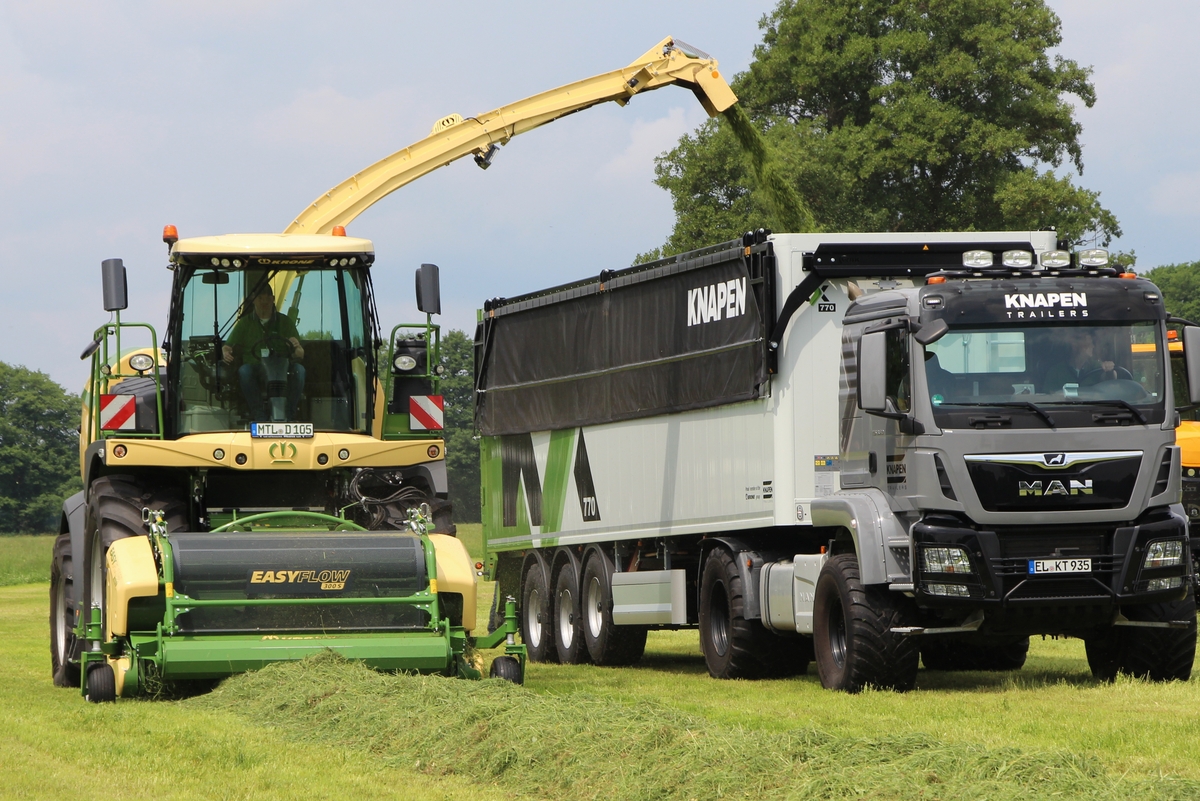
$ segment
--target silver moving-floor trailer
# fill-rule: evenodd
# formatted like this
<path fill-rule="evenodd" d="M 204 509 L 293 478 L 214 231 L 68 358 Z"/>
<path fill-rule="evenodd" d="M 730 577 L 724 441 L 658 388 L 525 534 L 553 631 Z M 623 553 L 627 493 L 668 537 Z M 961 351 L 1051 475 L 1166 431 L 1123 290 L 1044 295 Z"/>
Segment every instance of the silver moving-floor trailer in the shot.
<path fill-rule="evenodd" d="M 760 232 L 720 245 L 516 298 L 488 301 L 476 334 L 476 424 L 480 432 L 484 534 L 488 576 L 519 601 L 522 634 L 532 659 L 630 665 L 643 655 L 647 629 L 697 626 L 708 669 L 715 678 L 777 676 L 803 672 L 814 657 L 824 687 L 855 691 L 865 686 L 913 688 L 920 658 L 931 669 L 1014 669 L 1022 666 L 1032 633 L 1082 637 L 1093 674 L 1105 680 L 1122 673 L 1165 679 L 1189 677 L 1197 638 L 1192 549 L 1180 500 L 1180 463 L 1163 302 L 1155 286 L 1108 265 L 1105 251 L 1060 251 L 1053 231 L 907 234 L 770 234 Z M 1200 328 L 1185 328 L 1186 352 L 1200 354 Z M 1190 386 L 1200 387 L 1200 364 L 1189 366 Z"/>

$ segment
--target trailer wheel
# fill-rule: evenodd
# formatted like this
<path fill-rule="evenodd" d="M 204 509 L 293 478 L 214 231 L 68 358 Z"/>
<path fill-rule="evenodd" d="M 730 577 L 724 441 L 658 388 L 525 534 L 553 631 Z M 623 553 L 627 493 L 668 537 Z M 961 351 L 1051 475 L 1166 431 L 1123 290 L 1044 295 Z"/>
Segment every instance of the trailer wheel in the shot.
<path fill-rule="evenodd" d="M 1020 669 L 1025 663 L 1029 646 L 1029 637 L 1023 637 L 1008 643 L 997 645 L 981 645 L 969 642 L 941 639 L 936 635 L 931 635 L 920 646 L 921 659 L 926 669 L 941 671 L 1010 671 Z"/>
<path fill-rule="evenodd" d="M 75 614 L 71 602 L 74 595 L 73 564 L 71 549 L 70 533 L 66 532 L 59 535 L 55 542 L 51 570 L 50 605 L 50 645 L 54 686 L 80 688 L 79 643 L 75 633 Z"/>
<path fill-rule="evenodd" d="M 590 661 L 584 635 L 584 626 L 578 577 L 571 563 L 567 562 L 560 568 L 555 584 L 553 611 L 553 628 L 558 659 L 563 664 L 581 664 Z"/>
<path fill-rule="evenodd" d="M 1190 588 L 1185 599 L 1154 604 L 1125 607 L 1121 609 L 1129 620 L 1156 622 L 1187 620 L 1191 623 L 1186 629 L 1127 627 L 1114 627 L 1085 639 L 1085 649 L 1094 677 L 1102 681 L 1112 681 L 1118 673 L 1155 681 L 1186 680 L 1190 678 L 1195 655 L 1197 631 L 1195 594 Z"/>
<path fill-rule="evenodd" d="M 865 686 L 902 691 L 911 690 L 915 685 L 919 661 L 919 649 L 913 639 L 892 634 L 890 628 L 911 625 L 913 612 L 906 599 L 882 588 L 864 586 L 861 582 L 856 556 L 850 554 L 841 554 L 831 557 L 822 569 L 816 587 L 814 605 L 814 646 L 818 673 L 825 688 L 859 693 Z"/>
<path fill-rule="evenodd" d="M 519 660 L 511 656 L 499 656 L 493 660 L 488 677 L 502 679 L 518 685 L 523 685 L 523 674 Z"/>
<path fill-rule="evenodd" d="M 527 648 L 528 657 L 531 661 L 540 662 L 555 661 L 554 641 L 551 624 L 550 594 L 540 562 L 532 561 L 525 573 L 522 584 L 522 601 L 519 619 L 522 638 Z"/>
<path fill-rule="evenodd" d="M 612 618 L 613 604 L 611 578 L 614 571 L 611 560 L 602 551 L 593 550 L 586 561 L 583 574 L 582 599 L 584 640 L 591 659 L 596 665 L 607 666 L 631 665 L 640 660 L 644 652 L 648 630 L 644 625 L 615 625 Z"/>
<path fill-rule="evenodd" d="M 87 675 L 85 699 L 93 703 L 103 703 L 116 701 L 116 691 L 115 674 L 110 664 L 93 664 L 89 669 Z"/>

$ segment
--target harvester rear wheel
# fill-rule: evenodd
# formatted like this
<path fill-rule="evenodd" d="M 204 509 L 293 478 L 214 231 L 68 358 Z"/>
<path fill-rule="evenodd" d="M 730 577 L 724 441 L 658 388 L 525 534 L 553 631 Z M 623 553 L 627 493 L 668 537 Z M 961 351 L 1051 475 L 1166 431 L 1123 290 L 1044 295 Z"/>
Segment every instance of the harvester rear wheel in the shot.
<path fill-rule="evenodd" d="M 556 656 L 554 639 L 551 623 L 551 611 L 550 594 L 545 575 L 539 562 L 531 560 L 523 579 L 521 612 L 519 616 L 521 637 L 526 646 L 529 660 L 536 662 L 554 661 Z"/>
<path fill-rule="evenodd" d="M 498 656 L 493 662 L 490 670 L 489 677 L 502 679 L 513 683 L 519 685 L 523 684 L 523 674 L 519 660 L 511 656 Z"/>
<path fill-rule="evenodd" d="M 567 562 L 559 570 L 555 584 L 553 611 L 553 628 L 559 661 L 563 664 L 580 664 L 590 662 L 584 636 L 582 608 L 580 597 L 579 579 L 573 564 Z"/>
<path fill-rule="evenodd" d="M 54 686 L 80 688 L 80 667 L 77 661 L 79 654 L 79 643 L 74 631 L 75 625 L 75 614 L 71 602 L 74 597 L 73 564 L 69 532 L 63 532 L 55 541 L 51 570 L 50 607 L 50 647 L 52 659 L 52 673 Z"/>
<path fill-rule="evenodd" d="M 112 667 L 106 663 L 92 665 L 89 669 L 87 675 L 87 683 L 85 696 L 87 700 L 93 703 L 102 703 L 116 701 L 116 693 L 115 674 Z"/>
<path fill-rule="evenodd" d="M 621 666 L 634 664 L 641 659 L 644 652 L 648 629 L 641 625 L 615 625 L 612 616 L 613 601 L 611 579 L 614 569 L 611 560 L 600 549 L 592 550 L 585 563 L 581 601 L 585 644 L 593 662 L 601 666 Z"/>

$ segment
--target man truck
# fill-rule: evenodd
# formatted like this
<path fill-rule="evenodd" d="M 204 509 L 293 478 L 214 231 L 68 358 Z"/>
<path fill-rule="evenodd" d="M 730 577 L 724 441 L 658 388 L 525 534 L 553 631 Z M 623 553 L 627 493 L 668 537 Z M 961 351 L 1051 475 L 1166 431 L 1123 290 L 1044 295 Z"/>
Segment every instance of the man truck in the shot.
<path fill-rule="evenodd" d="M 480 432 L 486 571 L 518 598 L 521 634 L 532 659 L 629 665 L 641 658 L 648 629 L 698 627 L 701 651 L 714 678 L 774 676 L 803 672 L 814 658 L 822 685 L 841 690 L 914 687 L 922 657 L 927 668 L 1015 669 L 1024 663 L 1030 634 L 1082 637 L 1092 672 L 1103 680 L 1124 673 L 1164 680 L 1189 677 L 1197 638 L 1192 544 L 1180 497 L 1180 460 L 1163 299 L 1154 285 L 1110 265 L 1105 250 L 1062 250 L 1053 231 L 877 234 L 775 234 L 759 231 L 734 241 L 529 294 L 485 302 L 476 334 L 476 424 Z M 1193 388 L 1200 364 L 1187 365 Z"/>

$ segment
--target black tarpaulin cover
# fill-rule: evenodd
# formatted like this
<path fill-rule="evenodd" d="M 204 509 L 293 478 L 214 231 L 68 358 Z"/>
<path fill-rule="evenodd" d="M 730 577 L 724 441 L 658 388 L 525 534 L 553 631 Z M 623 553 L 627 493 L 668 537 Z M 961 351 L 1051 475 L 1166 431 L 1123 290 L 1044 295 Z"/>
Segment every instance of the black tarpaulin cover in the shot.
<path fill-rule="evenodd" d="M 483 435 L 500 435 L 590 425 L 720 405 L 759 397 L 766 375 L 760 282 L 754 281 L 740 243 L 684 262 L 619 273 L 523 299 L 515 299 L 497 307 L 477 330 L 477 372 L 476 423 Z"/>

